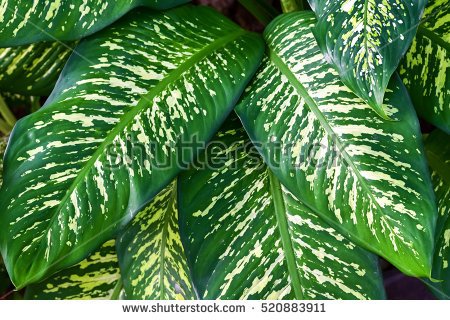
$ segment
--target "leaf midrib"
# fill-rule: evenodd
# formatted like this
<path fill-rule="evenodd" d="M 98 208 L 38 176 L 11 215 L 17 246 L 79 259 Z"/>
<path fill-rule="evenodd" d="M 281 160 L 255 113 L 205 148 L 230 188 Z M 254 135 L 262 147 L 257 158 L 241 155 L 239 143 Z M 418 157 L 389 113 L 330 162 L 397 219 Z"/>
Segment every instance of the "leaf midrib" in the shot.
<path fill-rule="evenodd" d="M 172 189 L 169 195 L 169 201 L 167 206 L 163 213 L 164 215 L 162 230 L 161 241 L 160 255 L 159 260 L 160 265 L 159 276 L 160 288 L 159 295 L 159 299 L 162 300 L 168 299 L 166 297 L 165 283 L 164 281 L 165 275 L 165 263 L 166 257 L 165 255 L 169 230 L 169 224 L 171 216 L 174 212 L 173 213 L 174 204 L 177 194 L 177 181 L 175 180 L 172 184 Z"/>
<path fill-rule="evenodd" d="M 157 95 L 164 91 L 168 85 L 177 80 L 181 75 L 213 52 L 249 32 L 239 28 L 233 33 L 217 39 L 198 51 L 172 71 L 146 94 L 141 96 L 141 99 L 138 104 L 125 114 L 124 114 L 119 122 L 107 135 L 104 140 L 99 146 L 92 156 L 81 169 L 63 198 L 55 209 L 52 217 L 42 234 L 46 234 L 49 230 L 57 218 L 63 207 L 80 182 L 86 177 L 96 161 L 113 141 L 116 136 L 133 120 L 135 116 L 146 108 L 153 100 Z M 40 240 L 41 248 L 45 242 Z"/>
<path fill-rule="evenodd" d="M 280 233 L 283 250 L 284 253 L 288 271 L 292 283 L 291 285 L 294 291 L 295 297 L 298 300 L 303 300 L 304 298 L 302 290 L 303 287 L 301 281 L 299 273 L 299 269 L 296 262 L 296 256 L 293 247 L 291 236 L 289 229 L 289 224 L 287 220 L 286 213 L 287 212 L 284 200 L 281 184 L 269 168 L 267 170 L 269 184 L 274 206 L 275 216 L 277 221 L 278 229 Z"/>
<path fill-rule="evenodd" d="M 300 82 L 280 57 L 270 48 L 269 54 L 271 62 L 286 76 L 291 84 L 296 90 L 299 95 L 304 99 L 311 112 L 313 112 L 328 136 L 335 137 L 334 141 L 343 158 L 355 174 L 363 189 L 370 198 L 372 202 L 376 207 L 379 212 L 383 212 L 378 202 L 376 201 L 374 196 L 356 166 L 352 161 L 350 157 L 345 150 L 340 139 L 328 123 L 318 106 L 308 93 L 306 89 Z M 361 240 L 357 235 L 352 235 L 362 243 L 364 243 L 369 247 L 373 247 L 365 241 Z M 308 205 L 306 205 L 321 216 L 324 216 L 317 209 Z M 334 222 L 333 224 L 337 225 L 339 230 L 342 226 Z M 387 223 L 387 227 L 391 230 L 391 226 Z M 375 252 L 379 252 L 379 250 L 374 250 Z M 325 219 L 327 220 L 334 221 L 330 219 Z"/>
<path fill-rule="evenodd" d="M 423 21 L 419 26 L 417 30 L 417 34 L 416 37 L 420 36 L 425 37 L 431 40 L 432 43 L 435 43 L 441 47 L 445 48 L 446 50 L 450 51 L 450 43 L 445 42 L 444 39 L 442 39 L 440 35 L 435 32 L 436 31 L 431 30 L 424 25 Z"/>

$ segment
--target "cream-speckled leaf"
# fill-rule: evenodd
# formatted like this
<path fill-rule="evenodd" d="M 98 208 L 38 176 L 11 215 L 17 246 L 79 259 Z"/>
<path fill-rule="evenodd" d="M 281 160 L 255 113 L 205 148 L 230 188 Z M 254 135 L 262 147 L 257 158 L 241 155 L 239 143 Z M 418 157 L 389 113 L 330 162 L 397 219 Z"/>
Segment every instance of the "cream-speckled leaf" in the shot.
<path fill-rule="evenodd" d="M 189 2 L 189 0 L 0 0 L 0 47 L 9 47 L 34 43 L 34 42 L 59 40 L 64 41 L 77 40 L 94 33 L 109 25 L 134 8 L 144 6 L 153 9 L 165 9 Z"/>
<path fill-rule="evenodd" d="M 230 119 L 213 140 L 215 148 L 208 148 L 209 153 L 200 158 L 202 164 L 211 164 L 205 169 L 190 170 L 179 177 L 179 194 L 180 226 L 182 238 L 198 294 L 205 299 L 380 299 L 385 296 L 377 257 L 352 243 L 339 232 L 328 225 L 315 213 L 301 202 L 281 184 L 264 163 L 250 142 L 238 119 Z"/>
<path fill-rule="evenodd" d="M 404 83 L 408 89 L 416 109 L 419 115 L 431 123 L 450 134 L 450 2 L 447 0 L 430 0 L 424 14 L 423 21 L 418 28 L 417 34 L 410 48 L 402 62 L 399 71 Z"/>
<path fill-rule="evenodd" d="M 170 183 L 182 168 L 180 162 L 189 163 L 198 153 L 198 149 L 182 147 L 192 141 L 208 141 L 232 109 L 260 62 L 264 49 L 263 42 L 257 34 L 247 32 L 209 7 L 184 6 L 161 13 L 143 10 L 129 15 L 114 25 L 81 42 L 75 50 L 81 55 L 72 55 L 46 105 L 33 114 L 19 121 L 13 131 L 5 158 L 4 184 L 0 197 L 0 202 L 9 204 L 0 214 L 0 224 L 5 227 L 0 234 L 1 249 L 13 281 L 19 288 L 48 276 L 83 259 L 105 241 L 112 238 L 145 204 Z"/>
<path fill-rule="evenodd" d="M 303 12 L 281 16 L 266 29 L 265 36 L 269 49 L 269 55 L 236 109 L 253 141 L 257 141 L 259 150 L 276 175 L 289 190 L 333 225 L 363 247 L 384 257 L 409 275 L 428 277 L 431 271 L 433 240 L 437 212 L 429 173 L 423 150 L 418 121 L 407 93 L 398 76 L 394 77 L 387 92 L 385 108 L 389 115 L 399 121 L 386 121 L 377 116 L 371 108 L 344 86 L 335 70 L 325 62 L 311 30 L 315 23 L 314 14 Z"/>
<path fill-rule="evenodd" d="M 138 300 L 184 300 L 196 298 L 179 233 L 176 183 L 172 183 L 155 197 L 144 209 L 140 211 L 118 239 L 117 249 L 124 287 L 127 298 Z"/>
<path fill-rule="evenodd" d="M 450 299 L 450 136 L 441 131 L 435 131 L 427 137 L 425 146 L 430 165 L 439 214 L 437 225 L 436 238 L 436 245 L 433 266 L 433 278 L 441 281 L 430 283 L 430 286 L 437 297 L 444 299 Z"/>
<path fill-rule="evenodd" d="M 351 90 L 368 103 L 381 117 L 388 118 L 387 111 L 383 106 L 385 92 L 391 77 L 412 41 L 427 1 L 423 0 L 308 0 L 318 19 L 314 31 L 320 47 L 327 60 L 336 68 L 342 80 Z"/>
<path fill-rule="evenodd" d="M 116 299 L 121 289 L 120 273 L 115 246 L 115 241 L 112 240 L 105 243 L 101 248 L 86 259 L 74 266 L 60 272 L 47 279 L 42 282 L 28 286 L 26 290 L 25 299 L 42 300 L 81 300 L 104 299 Z"/>
<path fill-rule="evenodd" d="M 68 44 L 55 42 L 40 43 L 24 46 L 0 49 L 0 90 L 15 93 L 30 95 L 39 95 L 46 96 L 50 94 L 54 87 L 61 71 L 69 57 L 72 51 L 73 44 L 69 43 Z"/>

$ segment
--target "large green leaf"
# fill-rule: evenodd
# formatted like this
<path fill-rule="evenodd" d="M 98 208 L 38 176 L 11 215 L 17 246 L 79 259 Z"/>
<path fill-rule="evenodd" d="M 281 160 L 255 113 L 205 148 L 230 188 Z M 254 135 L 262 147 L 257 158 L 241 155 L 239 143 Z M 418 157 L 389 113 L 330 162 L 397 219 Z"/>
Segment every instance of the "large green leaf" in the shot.
<path fill-rule="evenodd" d="M 50 94 L 64 65 L 71 54 L 73 45 L 64 43 L 55 42 L 51 43 L 40 43 L 18 47 L 0 49 L 0 90 L 15 93 L 31 95 L 40 95 L 45 96 Z"/>
<path fill-rule="evenodd" d="M 3 181 L 3 159 L 5 152 L 8 140 L 7 137 L 0 136 L 0 186 L 2 185 Z"/>
<path fill-rule="evenodd" d="M 176 300 L 195 299 L 195 292 L 190 277 L 190 273 L 179 234 L 176 184 L 172 183 L 157 195 L 146 208 L 139 212 L 120 237 L 118 241 L 118 253 L 123 282 L 127 298 L 139 300 Z"/>
<path fill-rule="evenodd" d="M 443 132 L 439 131 L 435 131 L 426 138 L 426 151 L 432 171 L 432 176 L 439 213 L 436 235 L 436 244 L 433 267 L 433 277 L 441 282 L 430 283 L 434 292 L 439 298 L 450 299 L 450 142 L 450 136 Z"/>
<path fill-rule="evenodd" d="M 206 299 L 350 299 L 384 298 L 384 292 L 377 257 L 362 249 L 346 239 L 343 235 L 328 225 L 283 186 L 264 163 L 250 142 L 239 121 L 230 120 L 212 141 L 208 154 L 201 159 L 200 164 L 206 165 L 206 169 L 197 169 L 181 174 L 179 181 L 179 194 L 180 226 L 183 241 L 199 295 Z"/>
<path fill-rule="evenodd" d="M 336 68 L 342 80 L 351 90 L 368 103 L 381 117 L 388 118 L 387 110 L 383 106 L 384 95 L 390 79 L 413 39 L 427 0 L 309 0 L 310 5 L 317 15 L 318 20 L 314 32 L 325 58 Z"/>
<path fill-rule="evenodd" d="M 409 91 L 414 104 L 419 115 L 425 119 L 450 134 L 450 21 L 449 17 L 450 11 L 450 2 L 447 0 L 430 0 L 424 14 L 423 21 L 418 28 L 417 34 L 410 48 L 400 66 L 400 74 L 405 84 Z"/>
<path fill-rule="evenodd" d="M 63 271 L 40 283 L 31 285 L 26 290 L 25 299 L 48 300 L 71 300 L 112 299 L 117 299 L 121 289 L 120 272 L 115 249 L 115 241 L 107 241 L 101 248 L 86 259 L 74 266 Z"/>
<path fill-rule="evenodd" d="M 265 35 L 269 48 L 269 54 L 237 109 L 252 140 L 258 143 L 259 150 L 280 180 L 292 193 L 331 224 L 362 246 L 384 257 L 408 275 L 430 277 L 435 222 L 437 214 L 430 176 L 424 155 L 418 121 L 406 91 L 398 77 L 394 77 L 386 97 L 386 110 L 397 122 L 386 121 L 376 116 L 372 109 L 344 86 L 336 72 L 326 64 L 311 30 L 316 21 L 312 13 L 302 12 L 281 16 L 267 28 Z"/>
<path fill-rule="evenodd" d="M 56 40 L 65 41 L 77 40 L 94 33 L 109 25 L 134 8 L 144 6 L 154 9 L 165 9 L 189 2 L 189 0 L 70 0 L 0 0 L 0 47 L 8 47 L 28 44 L 43 41 L 52 41 Z"/>
<path fill-rule="evenodd" d="M 37 112 L 19 121 L 12 134 L 5 160 L 4 183 L 0 198 L 0 202 L 9 204 L 0 214 L 0 224 L 5 227 L 0 236 L 2 253 L 14 284 L 19 288 L 37 281 L 83 259 L 105 241 L 115 236 L 118 229 L 129 222 L 141 207 L 172 181 L 181 169 L 181 162 L 189 163 L 199 151 L 190 144 L 208 140 L 227 116 L 260 63 L 264 48 L 261 37 L 245 31 L 210 8 L 186 6 L 162 13 L 147 11 L 135 12 L 111 27 L 81 42 L 76 50 L 79 54 L 70 58 L 54 91 L 44 107 Z"/>

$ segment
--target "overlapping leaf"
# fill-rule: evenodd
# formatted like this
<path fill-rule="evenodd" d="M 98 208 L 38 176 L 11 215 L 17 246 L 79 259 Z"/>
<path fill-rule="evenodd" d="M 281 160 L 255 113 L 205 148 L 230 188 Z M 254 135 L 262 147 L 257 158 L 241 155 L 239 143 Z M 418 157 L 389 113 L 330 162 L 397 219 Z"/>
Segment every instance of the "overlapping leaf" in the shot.
<path fill-rule="evenodd" d="M 259 142 L 258 147 L 264 158 L 281 182 L 297 197 L 313 210 L 360 245 L 383 256 L 407 274 L 426 277 L 430 276 L 435 224 L 437 213 L 429 174 L 423 151 L 418 121 L 406 91 L 398 77 L 394 77 L 387 94 L 385 109 L 396 122 L 385 121 L 375 115 L 372 109 L 343 85 L 334 69 L 326 64 L 311 30 L 315 23 L 313 15 L 306 12 L 288 14 L 276 19 L 266 30 L 265 35 L 269 48 L 269 55 L 236 109 L 253 141 Z"/>
<path fill-rule="evenodd" d="M 0 197 L 0 202 L 9 204 L 0 214 L 0 223 L 5 229 L 0 235 L 2 253 L 14 284 L 20 288 L 76 263 L 83 259 L 105 241 L 115 236 L 119 227 L 129 222 L 142 206 L 166 186 L 181 169 L 180 162 L 189 163 L 199 149 L 184 147 L 191 142 L 208 141 L 230 111 L 258 66 L 263 53 L 263 43 L 259 36 L 245 31 L 210 8 L 187 6 L 162 13 L 147 11 L 133 13 L 113 26 L 80 43 L 76 50 L 80 54 L 69 59 L 58 84 L 44 107 L 37 112 L 19 121 L 12 134 L 5 160 L 4 184 Z"/>
<path fill-rule="evenodd" d="M 28 286 L 26 290 L 25 299 L 42 300 L 81 300 L 104 299 L 117 299 L 121 290 L 120 272 L 115 249 L 115 241 L 107 241 L 101 248 L 86 259 L 76 265 L 65 270 L 40 283 Z"/>
<path fill-rule="evenodd" d="M 9 47 L 28 44 L 36 42 L 57 40 L 68 41 L 80 39 L 97 31 L 109 25 L 134 8 L 144 6 L 154 9 L 165 9 L 189 2 L 189 0 L 70 0 L 53 0 L 49 1 L 43 0 L 0 0 L 0 47 Z"/>
<path fill-rule="evenodd" d="M 118 241 L 118 252 L 124 287 L 127 298 L 141 300 L 176 300 L 195 299 L 195 294 L 179 233 L 176 184 L 172 183 L 157 195 L 146 208 L 139 212 L 120 237 Z"/>
<path fill-rule="evenodd" d="M 50 94 L 58 78 L 60 73 L 72 51 L 73 44 L 68 44 L 56 42 L 51 43 L 40 43 L 18 47 L 0 49 L 0 90 L 15 93 L 30 95 L 46 96 Z"/>
<path fill-rule="evenodd" d="M 408 89 L 414 104 L 419 115 L 431 123 L 450 134 L 450 21 L 449 17 L 450 11 L 450 2 L 446 0 L 430 0 L 424 14 L 423 21 L 418 28 L 417 34 L 410 48 L 400 66 L 400 74 L 405 84 Z"/>
<path fill-rule="evenodd" d="M 315 29 L 315 34 L 319 45 L 325 57 L 337 70 L 344 83 L 355 93 L 371 105 L 377 113 L 383 117 L 388 118 L 387 112 L 383 106 L 383 100 L 387 86 L 401 59 L 412 42 L 427 0 L 308 0 L 318 19 Z"/>
<path fill-rule="evenodd" d="M 432 177 L 439 213 L 436 235 L 436 245 L 433 266 L 433 278 L 441 281 L 432 283 L 430 288 L 434 288 L 433 292 L 439 297 L 445 299 L 450 299 L 450 206 L 450 136 L 440 131 L 435 131 L 426 139 L 426 150 L 432 172 Z"/>
<path fill-rule="evenodd" d="M 315 213 L 301 202 L 281 184 L 264 163 L 252 145 L 238 120 L 230 120 L 217 135 L 208 154 L 199 162 L 207 168 L 194 170 L 182 174 L 179 179 L 179 194 L 180 226 L 183 241 L 199 295 L 206 299 L 352 299 L 384 298 L 384 292 L 378 265 L 377 257 L 360 248 L 348 240 L 339 232 L 328 225 Z"/>

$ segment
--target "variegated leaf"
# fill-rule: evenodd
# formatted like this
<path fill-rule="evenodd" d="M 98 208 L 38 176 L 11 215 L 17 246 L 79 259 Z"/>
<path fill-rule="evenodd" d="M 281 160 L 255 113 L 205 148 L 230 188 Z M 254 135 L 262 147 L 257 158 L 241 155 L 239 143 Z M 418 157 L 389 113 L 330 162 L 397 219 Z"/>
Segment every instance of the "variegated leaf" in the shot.
<path fill-rule="evenodd" d="M 81 42 L 76 49 L 79 54 L 70 58 L 54 91 L 44 107 L 37 112 L 19 121 L 13 131 L 5 158 L 4 184 L 0 197 L 0 202 L 9 204 L 0 214 L 0 224 L 5 227 L 0 236 L 2 252 L 14 284 L 20 288 L 80 261 L 105 241 L 115 236 L 119 228 L 129 222 L 141 207 L 172 181 L 182 167 L 182 162 L 189 163 L 198 152 L 197 148 L 185 148 L 189 144 L 208 140 L 227 116 L 260 63 L 264 47 L 260 36 L 245 31 L 209 7 L 184 6 L 162 13 L 147 11 L 135 12 L 111 27 Z"/>
<path fill-rule="evenodd" d="M 328 225 L 313 211 L 306 206 L 284 187 L 262 160 L 252 145 L 238 120 L 230 120 L 213 140 L 209 153 L 201 158 L 200 164 L 212 164 L 205 169 L 196 169 L 182 174 L 179 179 L 179 194 L 180 226 L 183 241 L 199 295 L 206 299 L 354 299 L 384 298 L 384 291 L 377 258 L 373 255 L 346 239 L 344 235 Z"/>
<path fill-rule="evenodd" d="M 312 13 L 303 12 L 284 15 L 277 19 L 266 29 L 265 37 L 269 47 L 269 55 L 236 109 L 253 141 L 259 142 L 258 147 L 264 158 L 284 185 L 297 197 L 336 228 L 349 235 L 353 241 L 387 259 L 408 275 L 430 277 L 434 230 L 437 212 L 429 173 L 423 151 L 418 121 L 406 91 L 398 77 L 394 77 L 387 94 L 385 107 L 387 114 L 398 121 L 386 121 L 376 116 L 372 109 L 344 86 L 335 70 L 326 64 L 311 30 L 316 21 Z"/>
<path fill-rule="evenodd" d="M 104 299 L 117 299 L 122 287 L 120 279 L 120 273 L 115 246 L 115 241 L 112 240 L 105 243 L 101 248 L 86 259 L 74 266 L 62 271 L 40 283 L 31 285 L 26 290 L 25 299 L 42 300 L 81 300 Z"/>
<path fill-rule="evenodd" d="M 7 144 L 8 139 L 6 138 L 8 137 L 1 137 L 0 135 L 0 188 L 3 182 L 3 159 Z"/>
<path fill-rule="evenodd" d="M 65 41 L 77 40 L 94 33 L 102 29 L 117 20 L 129 11 L 139 6 L 144 6 L 154 9 L 165 9 L 189 2 L 189 0 L 49 0 L 0 0 L 0 47 L 9 47 L 28 44 L 43 41 L 52 41 L 56 40 Z"/>
<path fill-rule="evenodd" d="M 184 250 L 179 236 L 176 182 L 172 183 L 155 197 L 143 210 L 139 212 L 120 237 L 118 241 L 118 253 L 123 282 L 127 298 L 139 300 L 176 300 L 195 299 L 195 292 L 190 277 L 190 272 L 187 265 Z"/>
<path fill-rule="evenodd" d="M 399 71 L 404 83 L 409 90 L 413 102 L 419 115 L 431 123 L 450 134 L 450 2 L 447 0 L 429 0 L 422 22 L 418 28 L 417 34 L 410 48 L 402 62 Z"/>
<path fill-rule="evenodd" d="M 388 118 L 388 111 L 383 106 L 384 95 L 390 79 L 413 39 L 427 0 L 308 0 L 318 19 L 314 31 L 319 45 L 326 59 L 335 67 L 344 83 L 355 93 L 369 104 L 381 117 Z"/>
<path fill-rule="evenodd" d="M 51 43 L 39 43 L 25 46 L 0 49 L 0 90 L 9 92 L 30 95 L 38 95 L 46 96 L 51 93 L 62 69 L 72 51 L 73 44 L 69 44 L 55 42 Z"/>
<path fill-rule="evenodd" d="M 436 245 L 433 266 L 433 279 L 439 280 L 429 284 L 435 294 L 442 299 L 450 299 L 450 136 L 441 131 L 435 131 L 426 138 L 426 151 L 432 172 L 432 177 L 439 214 L 436 235 Z"/>

